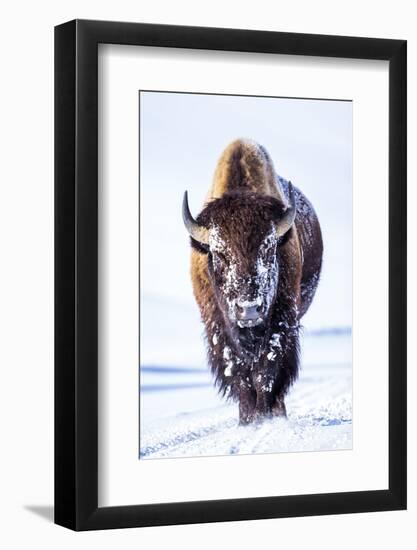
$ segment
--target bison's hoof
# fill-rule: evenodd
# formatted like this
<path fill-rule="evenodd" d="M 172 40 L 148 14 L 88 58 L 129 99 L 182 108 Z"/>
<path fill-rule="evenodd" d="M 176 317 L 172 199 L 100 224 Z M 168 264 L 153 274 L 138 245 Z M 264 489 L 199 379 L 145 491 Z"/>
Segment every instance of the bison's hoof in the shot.
<path fill-rule="evenodd" d="M 252 416 L 247 416 L 243 417 L 240 417 L 239 420 L 239 425 L 242 426 L 246 426 L 253 423 L 254 419 L 254 417 Z"/>
<path fill-rule="evenodd" d="M 273 407 L 273 414 L 276 418 L 277 417 L 287 418 L 286 408 L 284 402 L 280 401 L 278 401 Z"/>

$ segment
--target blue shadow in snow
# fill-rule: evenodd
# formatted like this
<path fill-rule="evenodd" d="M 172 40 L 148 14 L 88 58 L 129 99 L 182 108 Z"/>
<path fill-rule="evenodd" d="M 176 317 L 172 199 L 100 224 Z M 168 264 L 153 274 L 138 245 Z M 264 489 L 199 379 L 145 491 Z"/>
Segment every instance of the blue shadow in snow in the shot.
<path fill-rule="evenodd" d="M 152 373 L 174 374 L 183 373 L 203 373 L 208 372 L 204 369 L 200 368 L 172 367 L 168 366 L 141 366 L 140 368 L 141 372 Z"/>
<path fill-rule="evenodd" d="M 319 425 L 326 426 L 333 426 L 345 424 L 351 424 L 353 420 L 349 419 L 330 419 L 322 417 L 318 417 L 314 419 Z"/>
<path fill-rule="evenodd" d="M 173 384 L 161 385 L 157 384 L 153 385 L 141 385 L 140 392 L 150 392 L 169 391 L 187 389 L 192 389 L 196 388 L 209 387 L 213 385 L 209 383 L 195 383 L 193 384 Z"/>

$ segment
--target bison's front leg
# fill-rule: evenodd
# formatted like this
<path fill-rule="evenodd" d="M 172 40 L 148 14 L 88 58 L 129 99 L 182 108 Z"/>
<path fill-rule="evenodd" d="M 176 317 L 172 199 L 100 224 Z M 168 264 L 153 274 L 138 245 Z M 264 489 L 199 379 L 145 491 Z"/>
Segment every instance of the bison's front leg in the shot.
<path fill-rule="evenodd" d="M 267 372 L 262 372 L 255 375 L 254 383 L 256 392 L 256 396 L 255 419 L 260 420 L 272 416 L 273 412 L 273 407 L 275 398 L 273 393 L 274 389 L 274 380 L 271 374 Z"/>
<path fill-rule="evenodd" d="M 239 424 L 246 425 L 250 423 L 254 420 L 254 416 L 256 404 L 256 395 L 253 389 L 249 384 L 245 384 L 241 383 L 239 390 Z"/>
<path fill-rule="evenodd" d="M 272 412 L 273 416 L 275 416 L 287 418 L 286 408 L 283 396 L 276 396 L 275 401 L 272 407 Z"/>

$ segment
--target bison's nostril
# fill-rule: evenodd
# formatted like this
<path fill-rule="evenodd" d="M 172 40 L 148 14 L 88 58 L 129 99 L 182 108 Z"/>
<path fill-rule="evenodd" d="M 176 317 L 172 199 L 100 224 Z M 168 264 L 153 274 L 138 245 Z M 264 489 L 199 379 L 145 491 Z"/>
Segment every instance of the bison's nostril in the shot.
<path fill-rule="evenodd" d="M 238 319 L 242 321 L 246 321 L 257 320 L 259 317 L 259 306 L 255 305 L 237 305 L 237 315 Z"/>

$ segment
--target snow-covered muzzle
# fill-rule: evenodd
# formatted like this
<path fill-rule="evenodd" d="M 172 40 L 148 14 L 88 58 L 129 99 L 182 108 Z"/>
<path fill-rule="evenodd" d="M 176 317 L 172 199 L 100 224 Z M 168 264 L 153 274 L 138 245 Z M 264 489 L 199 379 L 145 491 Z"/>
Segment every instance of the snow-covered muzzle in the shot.
<path fill-rule="evenodd" d="M 222 236 L 222 229 L 216 225 L 210 229 L 209 244 L 211 259 L 211 266 L 210 273 L 214 283 L 216 298 L 226 320 L 234 327 L 240 329 L 245 329 L 257 327 L 261 328 L 268 318 L 272 304 L 275 298 L 278 285 L 279 269 L 277 253 L 277 244 L 278 240 L 275 223 L 271 223 L 266 234 L 257 237 L 257 247 L 248 248 L 239 243 L 228 243 Z M 255 235 L 250 235 L 252 242 Z"/>

